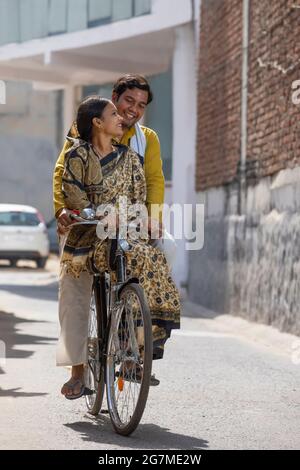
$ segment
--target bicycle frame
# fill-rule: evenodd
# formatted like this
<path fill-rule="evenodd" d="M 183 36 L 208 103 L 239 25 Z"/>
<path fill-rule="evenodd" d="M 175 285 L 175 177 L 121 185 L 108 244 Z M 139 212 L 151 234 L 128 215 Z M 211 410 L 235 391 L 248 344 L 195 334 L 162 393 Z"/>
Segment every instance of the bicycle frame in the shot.
<path fill-rule="evenodd" d="M 117 326 L 119 324 L 120 318 L 123 312 L 123 302 L 120 298 L 120 295 L 125 286 L 131 283 L 138 283 L 138 278 L 132 278 L 126 279 L 126 259 L 124 251 L 120 244 L 120 240 L 117 238 L 116 263 L 116 269 L 117 281 L 113 285 L 110 280 L 110 275 L 107 280 L 106 274 L 94 274 L 94 285 L 98 312 L 102 312 L 100 320 L 102 323 L 101 330 L 104 336 L 99 335 L 99 347 L 101 367 L 105 368 L 107 357 L 107 348 L 109 332 L 111 329 L 113 332 L 113 339 L 115 347 L 116 355 L 121 362 L 124 358 L 121 352 L 120 341 Z M 134 325 L 132 317 L 130 315 L 128 325 L 131 332 L 131 350 L 132 358 L 137 361 L 139 356 L 139 347 L 134 332 Z"/>
<path fill-rule="evenodd" d="M 99 340 L 99 356 L 101 367 L 105 369 L 107 356 L 106 351 L 107 351 L 108 335 L 111 328 L 114 333 L 114 342 L 116 351 L 121 351 L 117 327 L 118 323 L 123 310 L 123 304 L 120 298 L 120 294 L 126 285 L 132 283 L 139 283 L 138 278 L 126 278 L 126 260 L 125 253 L 129 248 L 127 241 L 119 238 L 117 232 L 117 244 L 115 256 L 116 258 L 116 284 L 111 284 L 109 276 L 109 286 L 107 286 L 106 273 L 101 274 L 94 271 L 93 275 L 94 279 L 93 284 L 97 311 L 101 313 L 100 319 L 101 323 L 98 334 Z M 137 360 L 139 348 L 134 333 L 134 326 L 132 318 L 130 316 L 129 327 L 131 334 L 131 338 L 134 338 L 134 344 L 131 345 L 132 352 Z M 86 220 L 77 215 L 72 216 L 76 222 L 74 225 L 98 225 L 98 220 Z M 120 361 L 125 358 L 119 357 Z"/>
<path fill-rule="evenodd" d="M 151 377 L 152 359 L 152 339 L 150 311 L 141 286 L 133 286 L 140 283 L 137 278 L 126 278 L 126 252 L 130 247 L 126 240 L 120 238 L 117 232 L 116 250 L 114 254 L 113 266 L 108 267 L 108 272 L 101 273 L 94 264 L 89 266 L 93 274 L 93 294 L 94 298 L 91 302 L 90 310 L 91 318 L 96 314 L 97 320 L 96 340 L 97 350 L 95 354 L 91 353 L 88 361 L 89 367 L 87 371 L 89 384 L 93 387 L 92 393 L 96 394 L 94 400 L 90 401 L 86 398 L 88 408 L 92 414 L 97 415 L 101 408 L 105 389 L 107 394 L 108 409 L 114 429 L 121 435 L 129 435 L 134 431 L 139 423 L 144 411 L 148 395 Z M 77 225 L 97 225 L 98 221 L 93 214 L 87 213 L 87 217 L 74 216 Z M 135 315 L 137 304 L 140 309 L 138 314 L 143 323 L 139 322 L 139 317 Z M 131 369 L 127 369 L 127 363 L 132 363 Z M 139 342 L 143 347 L 139 348 Z M 110 274 L 111 269 L 114 274 Z"/>

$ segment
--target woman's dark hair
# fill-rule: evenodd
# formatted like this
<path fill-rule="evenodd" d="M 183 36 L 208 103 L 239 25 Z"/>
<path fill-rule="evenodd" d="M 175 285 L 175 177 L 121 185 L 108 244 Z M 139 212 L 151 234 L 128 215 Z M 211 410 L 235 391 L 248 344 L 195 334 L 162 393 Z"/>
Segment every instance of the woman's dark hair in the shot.
<path fill-rule="evenodd" d="M 92 121 L 94 117 L 101 118 L 104 110 L 111 101 L 105 98 L 101 98 L 101 97 L 97 95 L 93 95 L 86 98 L 79 106 L 77 114 L 76 123 L 78 132 L 81 139 L 87 142 L 91 142 L 92 136 L 92 130 L 93 126 Z"/>
<path fill-rule="evenodd" d="M 148 92 L 148 98 L 147 105 L 153 100 L 153 94 L 151 90 L 150 86 L 147 80 L 144 76 L 136 74 L 128 74 L 119 78 L 113 87 L 113 92 L 115 92 L 118 98 L 128 89 L 139 88 L 137 89 L 143 90 Z"/>

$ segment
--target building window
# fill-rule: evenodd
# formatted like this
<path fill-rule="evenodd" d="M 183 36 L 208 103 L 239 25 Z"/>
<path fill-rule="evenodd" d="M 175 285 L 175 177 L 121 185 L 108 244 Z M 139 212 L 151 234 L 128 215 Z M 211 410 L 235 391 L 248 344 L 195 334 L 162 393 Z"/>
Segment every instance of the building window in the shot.
<path fill-rule="evenodd" d="M 84 99 L 89 96 L 92 95 L 99 95 L 103 98 L 111 99 L 112 95 L 113 83 L 108 83 L 110 84 L 100 85 L 93 85 L 83 86 L 82 89 L 82 99 Z"/>
<path fill-rule="evenodd" d="M 49 20 L 48 18 L 49 25 L 48 34 L 53 35 L 62 33 L 66 32 L 67 28 L 67 12 L 68 12 L 67 8 L 68 4 L 67 0 L 50 0 L 49 5 Z"/>
<path fill-rule="evenodd" d="M 88 26 L 93 27 L 108 23 L 111 21 L 112 13 L 112 0 L 89 0 L 88 7 Z"/>
<path fill-rule="evenodd" d="M 172 181 L 172 147 L 173 135 L 172 112 L 172 72 L 168 70 L 168 72 L 150 77 L 149 78 L 150 85 L 153 92 L 154 98 L 152 103 L 147 108 L 145 119 L 145 125 L 149 127 L 157 132 L 160 140 L 164 174 L 166 181 Z"/>
<path fill-rule="evenodd" d="M 151 0 L 134 0 L 134 16 L 139 16 L 151 13 Z"/>
<path fill-rule="evenodd" d="M 87 29 L 116 21 L 124 20 L 151 13 L 152 0 L 0 0 L 0 46 L 6 44 L 14 42 L 23 42 L 34 39 Z"/>

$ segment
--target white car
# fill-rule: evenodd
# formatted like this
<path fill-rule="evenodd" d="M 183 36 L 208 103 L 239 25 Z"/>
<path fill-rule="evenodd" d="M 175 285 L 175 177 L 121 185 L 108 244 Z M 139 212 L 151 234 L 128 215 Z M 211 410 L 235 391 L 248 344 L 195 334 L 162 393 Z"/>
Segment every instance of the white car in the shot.
<path fill-rule="evenodd" d="M 30 206 L 11 204 L 0 204 L 0 259 L 9 260 L 12 266 L 15 266 L 18 260 L 23 259 L 36 261 L 38 268 L 44 268 L 49 254 L 49 242 L 47 230 L 43 217 L 38 210 Z"/>

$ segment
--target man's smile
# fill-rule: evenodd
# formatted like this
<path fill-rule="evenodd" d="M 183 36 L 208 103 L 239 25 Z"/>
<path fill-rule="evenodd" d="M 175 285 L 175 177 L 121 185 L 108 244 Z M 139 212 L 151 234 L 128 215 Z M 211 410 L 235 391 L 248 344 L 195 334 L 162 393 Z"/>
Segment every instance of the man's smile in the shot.
<path fill-rule="evenodd" d="M 135 119 L 136 117 L 136 115 L 134 113 L 126 112 L 123 114 L 127 117 L 125 118 L 131 119 Z"/>

